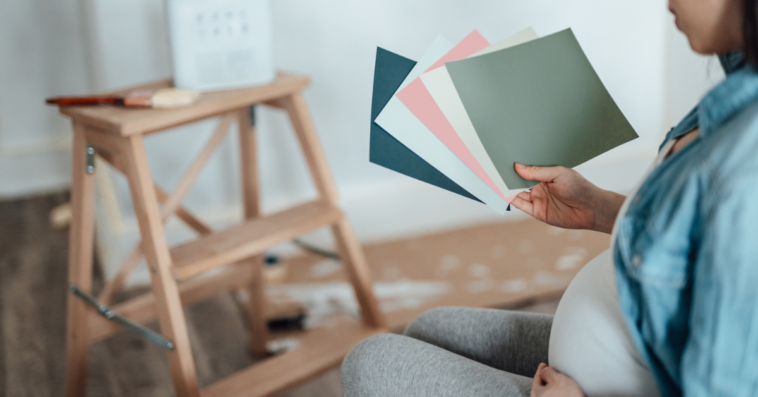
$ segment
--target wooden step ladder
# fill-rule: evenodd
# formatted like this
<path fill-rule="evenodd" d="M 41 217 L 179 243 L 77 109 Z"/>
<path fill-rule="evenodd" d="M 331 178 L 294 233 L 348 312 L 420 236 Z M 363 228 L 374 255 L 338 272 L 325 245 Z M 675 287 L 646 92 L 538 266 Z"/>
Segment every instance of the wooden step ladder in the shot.
<path fill-rule="evenodd" d="M 177 396 L 265 396 L 286 389 L 339 364 L 351 347 L 366 337 L 385 331 L 385 324 L 373 293 L 367 263 L 344 215 L 337 205 L 337 194 L 301 92 L 310 83 L 307 77 L 279 72 L 276 80 L 269 85 L 243 89 L 204 93 L 196 105 L 169 110 L 138 110 L 109 107 L 61 108 L 61 113 L 73 119 L 72 178 L 71 192 L 72 212 L 68 282 L 86 293 L 91 293 L 94 214 L 94 156 L 98 156 L 127 177 L 142 239 L 98 296 L 100 303 L 111 304 L 127 278 L 144 255 L 150 272 L 152 292 L 112 306 L 113 312 L 141 325 L 158 318 L 161 334 L 174 345 L 167 355 Z M 360 305 L 362 321 L 343 321 L 335 328 L 310 330 L 304 334 L 301 346 L 289 352 L 265 359 L 249 368 L 200 390 L 182 308 L 225 290 L 244 289 L 248 294 L 247 314 L 250 326 L 250 350 L 253 355 L 266 356 L 267 328 L 265 288 L 262 272 L 262 253 L 268 248 L 324 226 L 331 227 L 341 259 Z M 252 105 L 279 107 L 288 113 L 319 195 L 318 200 L 273 214 L 260 214 L 254 125 L 251 116 Z M 238 126 L 245 222 L 216 233 L 181 205 L 182 198 L 235 121 Z M 155 184 L 151 177 L 142 136 L 211 117 L 220 117 L 218 128 L 170 195 Z M 104 318 L 73 295 L 69 295 L 67 307 L 67 357 L 66 396 L 85 396 L 88 345 L 122 331 L 121 326 Z M 163 226 L 170 216 L 176 216 L 199 234 L 199 239 L 174 247 L 167 246 Z M 119 92 L 167 87 L 171 81 L 162 81 Z"/>

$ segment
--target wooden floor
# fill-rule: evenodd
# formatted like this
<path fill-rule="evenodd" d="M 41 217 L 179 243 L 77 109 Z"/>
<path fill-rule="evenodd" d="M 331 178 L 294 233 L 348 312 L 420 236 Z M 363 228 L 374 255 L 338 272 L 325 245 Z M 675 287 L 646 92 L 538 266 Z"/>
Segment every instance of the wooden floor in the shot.
<path fill-rule="evenodd" d="M 67 194 L 61 193 L 41 197 L 0 203 L 0 396 L 62 396 L 64 371 L 64 345 L 67 251 L 67 230 L 56 231 L 50 226 L 49 215 L 51 209 L 67 201 Z M 161 349 L 130 333 L 123 333 L 90 347 L 88 386 L 89 396 L 172 396 L 173 392 L 165 357 Z M 253 363 L 245 348 L 246 330 L 243 317 L 231 293 L 224 293 L 186 309 L 186 316 L 200 383 L 206 385 Z M 289 392 L 284 396 L 340 396 L 339 371 L 333 370 Z M 586 243 L 591 254 L 596 254 L 606 241 L 592 235 Z M 550 313 L 555 311 L 556 301 L 539 304 L 525 309 Z M 102 277 L 96 273 L 95 284 L 102 284 Z M 409 316 L 399 316 L 397 322 Z"/>
<path fill-rule="evenodd" d="M 64 344 L 67 253 L 67 230 L 57 231 L 50 227 L 49 213 L 52 208 L 67 201 L 67 194 L 57 194 L 38 198 L 0 203 L 0 396 L 16 397 L 35 396 L 61 396 L 63 391 L 65 349 Z M 88 390 L 90 396 L 172 396 L 173 391 L 165 356 L 161 349 L 130 333 L 123 333 L 90 347 Z M 200 384 L 206 385 L 253 363 L 244 346 L 247 339 L 243 318 L 231 294 L 221 294 L 186 310 Z M 286 396 L 340 396 L 338 371 L 332 371 L 290 393 Z M 96 283 L 102 283 L 102 277 L 95 275 Z"/>

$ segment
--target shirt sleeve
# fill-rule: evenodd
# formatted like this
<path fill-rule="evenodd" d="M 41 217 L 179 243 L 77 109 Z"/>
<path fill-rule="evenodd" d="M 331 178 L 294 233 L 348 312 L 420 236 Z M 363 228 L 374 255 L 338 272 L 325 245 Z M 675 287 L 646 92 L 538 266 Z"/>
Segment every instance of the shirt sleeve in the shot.
<path fill-rule="evenodd" d="M 752 173 L 735 179 L 720 187 L 714 186 L 713 198 L 704 202 L 702 229 L 695 233 L 700 236 L 695 255 L 692 276 L 691 306 L 689 316 L 688 332 L 681 363 L 682 388 L 684 396 L 750 396 L 758 394 L 758 175 Z"/>

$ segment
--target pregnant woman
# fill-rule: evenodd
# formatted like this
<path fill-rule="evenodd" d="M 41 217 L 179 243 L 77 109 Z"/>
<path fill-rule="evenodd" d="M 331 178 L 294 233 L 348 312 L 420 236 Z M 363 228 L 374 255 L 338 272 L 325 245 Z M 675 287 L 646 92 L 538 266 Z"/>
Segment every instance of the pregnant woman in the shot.
<path fill-rule="evenodd" d="M 379 335 L 361 342 L 347 356 L 341 368 L 344 396 L 747 396 L 758 395 L 758 29 L 756 0 L 670 0 L 669 7 L 696 53 L 717 54 L 728 78 L 705 96 L 696 108 L 668 133 L 651 170 L 634 192 L 626 197 L 596 187 L 569 168 L 515 166 L 521 177 L 542 182 L 529 192 L 520 193 L 513 205 L 540 220 L 557 227 L 595 230 L 612 234 L 612 247 L 586 265 L 572 281 L 553 316 L 483 309 L 440 308 L 422 314 L 405 329 L 405 335 Z"/>

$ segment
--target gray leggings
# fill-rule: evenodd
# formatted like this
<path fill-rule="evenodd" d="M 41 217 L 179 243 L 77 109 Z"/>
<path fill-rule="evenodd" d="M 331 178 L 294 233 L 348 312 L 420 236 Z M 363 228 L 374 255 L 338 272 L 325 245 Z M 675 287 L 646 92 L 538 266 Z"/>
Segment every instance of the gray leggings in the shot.
<path fill-rule="evenodd" d="M 359 343 L 347 355 L 342 365 L 342 384 L 344 397 L 401 396 L 407 397 L 428 396 L 528 396 L 531 390 L 531 381 L 540 362 L 547 363 L 549 338 L 552 320 L 550 315 L 489 309 L 446 307 L 431 310 L 421 314 L 409 324 L 403 335 L 384 334 L 371 337 Z"/>

